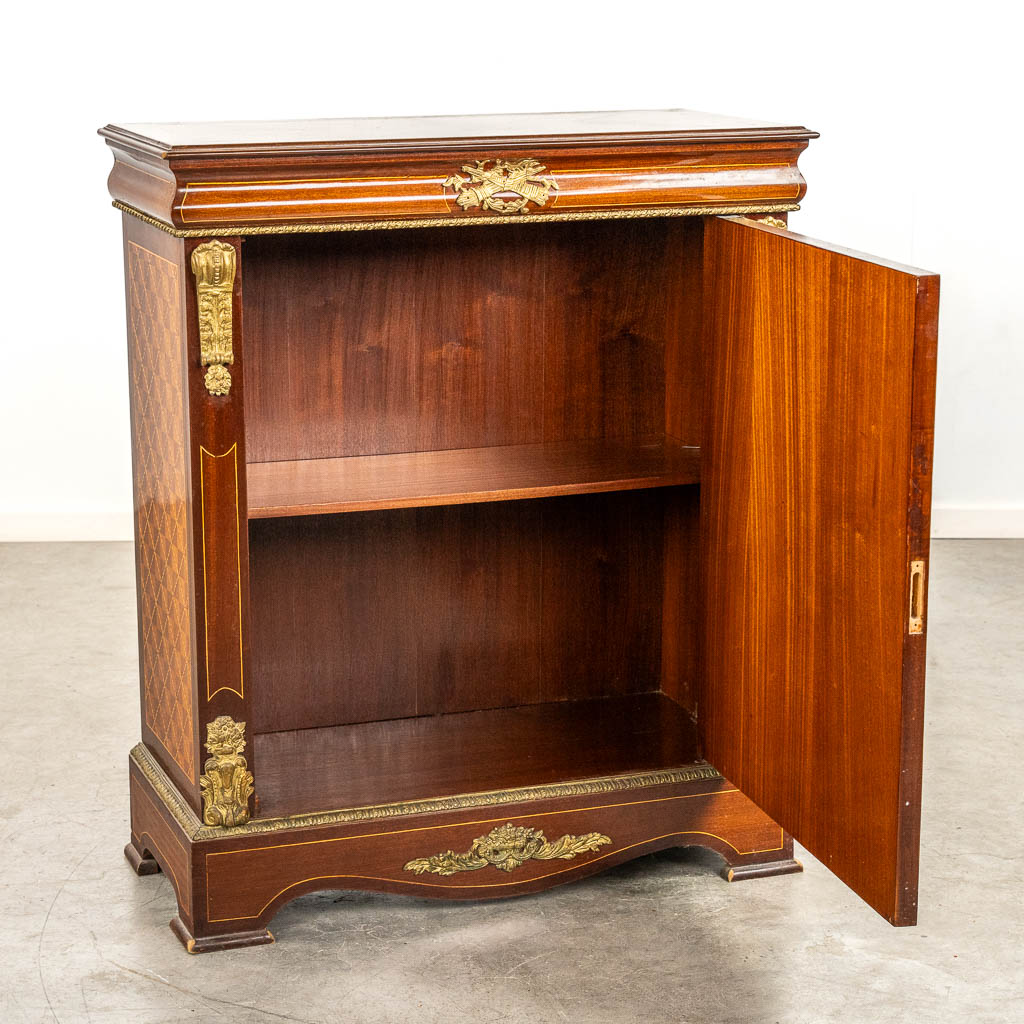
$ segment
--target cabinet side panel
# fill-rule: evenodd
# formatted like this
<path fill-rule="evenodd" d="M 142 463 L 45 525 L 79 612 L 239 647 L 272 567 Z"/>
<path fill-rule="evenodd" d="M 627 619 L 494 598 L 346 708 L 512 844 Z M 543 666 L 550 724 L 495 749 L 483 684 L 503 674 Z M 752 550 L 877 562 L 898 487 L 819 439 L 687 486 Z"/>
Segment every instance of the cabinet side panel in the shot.
<path fill-rule="evenodd" d="M 185 778 L 194 785 L 197 776 L 193 682 L 194 654 L 191 595 L 190 473 L 188 463 L 185 378 L 185 348 L 180 268 L 174 261 L 125 236 L 129 360 L 132 400 L 133 457 L 141 680 L 144 727 Z"/>

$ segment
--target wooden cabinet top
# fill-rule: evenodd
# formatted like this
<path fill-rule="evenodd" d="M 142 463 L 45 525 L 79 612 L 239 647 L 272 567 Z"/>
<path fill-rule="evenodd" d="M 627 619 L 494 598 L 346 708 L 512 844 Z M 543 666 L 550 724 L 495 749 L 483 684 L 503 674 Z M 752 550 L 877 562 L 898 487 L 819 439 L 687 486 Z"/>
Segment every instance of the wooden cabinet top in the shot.
<path fill-rule="evenodd" d="M 109 125 L 99 132 L 108 139 L 165 157 L 181 155 L 251 155 L 264 152 L 302 154 L 362 151 L 387 152 L 423 149 L 443 145 L 462 147 L 484 143 L 514 145 L 540 142 L 571 146 L 599 143 L 632 144 L 718 140 L 761 141 L 768 139 L 808 139 L 816 136 L 806 128 L 688 110 L 650 110 L 297 120 L 281 121 L 186 122 Z"/>
<path fill-rule="evenodd" d="M 99 131 L 115 154 L 109 187 L 116 204 L 178 235 L 269 233 L 403 226 L 439 226 L 507 220 L 575 219 L 684 214 L 782 212 L 795 209 L 806 188 L 795 162 L 815 133 L 805 128 L 683 110 L 432 117 L 109 125 Z"/>

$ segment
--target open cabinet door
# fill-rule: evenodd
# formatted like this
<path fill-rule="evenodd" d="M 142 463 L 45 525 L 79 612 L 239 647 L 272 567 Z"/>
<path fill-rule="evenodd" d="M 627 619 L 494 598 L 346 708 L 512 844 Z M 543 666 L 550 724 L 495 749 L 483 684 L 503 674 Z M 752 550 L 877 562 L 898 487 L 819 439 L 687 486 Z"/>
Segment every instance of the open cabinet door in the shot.
<path fill-rule="evenodd" d="M 707 392 L 701 499 L 706 602 L 704 690 L 700 708 L 707 759 L 883 916 L 898 926 L 916 923 L 925 650 L 925 593 L 928 547 L 938 291 L 938 277 L 737 218 L 708 220 L 705 238 L 705 309 Z"/>

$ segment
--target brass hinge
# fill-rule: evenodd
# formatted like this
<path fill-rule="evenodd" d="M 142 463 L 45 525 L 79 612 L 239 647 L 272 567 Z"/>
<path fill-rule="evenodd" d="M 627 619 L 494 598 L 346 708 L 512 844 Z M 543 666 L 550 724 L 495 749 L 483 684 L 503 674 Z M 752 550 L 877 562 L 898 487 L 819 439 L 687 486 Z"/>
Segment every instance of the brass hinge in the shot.
<path fill-rule="evenodd" d="M 920 634 L 924 632 L 925 560 L 913 560 L 910 564 L 910 583 L 909 620 L 908 633 L 913 634 Z"/>

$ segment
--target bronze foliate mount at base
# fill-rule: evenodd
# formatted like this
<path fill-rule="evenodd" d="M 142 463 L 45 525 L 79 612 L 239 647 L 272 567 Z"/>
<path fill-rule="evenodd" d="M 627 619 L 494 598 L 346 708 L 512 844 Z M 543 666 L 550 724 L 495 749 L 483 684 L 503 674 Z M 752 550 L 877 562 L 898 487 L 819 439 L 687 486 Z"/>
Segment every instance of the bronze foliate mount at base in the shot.
<path fill-rule="evenodd" d="M 206 748 L 211 755 L 204 764 L 204 775 L 199 779 L 203 802 L 203 823 L 209 826 L 234 826 L 246 823 L 249 819 L 248 801 L 254 790 L 254 779 L 241 752 L 247 744 L 244 735 L 245 723 L 235 721 L 227 716 L 220 716 L 207 725 L 207 736 Z"/>
<path fill-rule="evenodd" d="M 404 865 L 404 869 L 416 874 L 431 873 L 442 875 L 450 875 L 463 871 L 471 871 L 490 866 L 506 872 L 511 872 L 530 860 L 574 859 L 580 853 L 593 851 L 612 842 L 608 836 L 595 832 L 579 836 L 565 835 L 553 842 L 549 842 L 541 831 L 508 823 L 473 841 L 469 850 L 464 853 L 456 853 L 451 850 L 425 858 L 414 859 Z"/>

